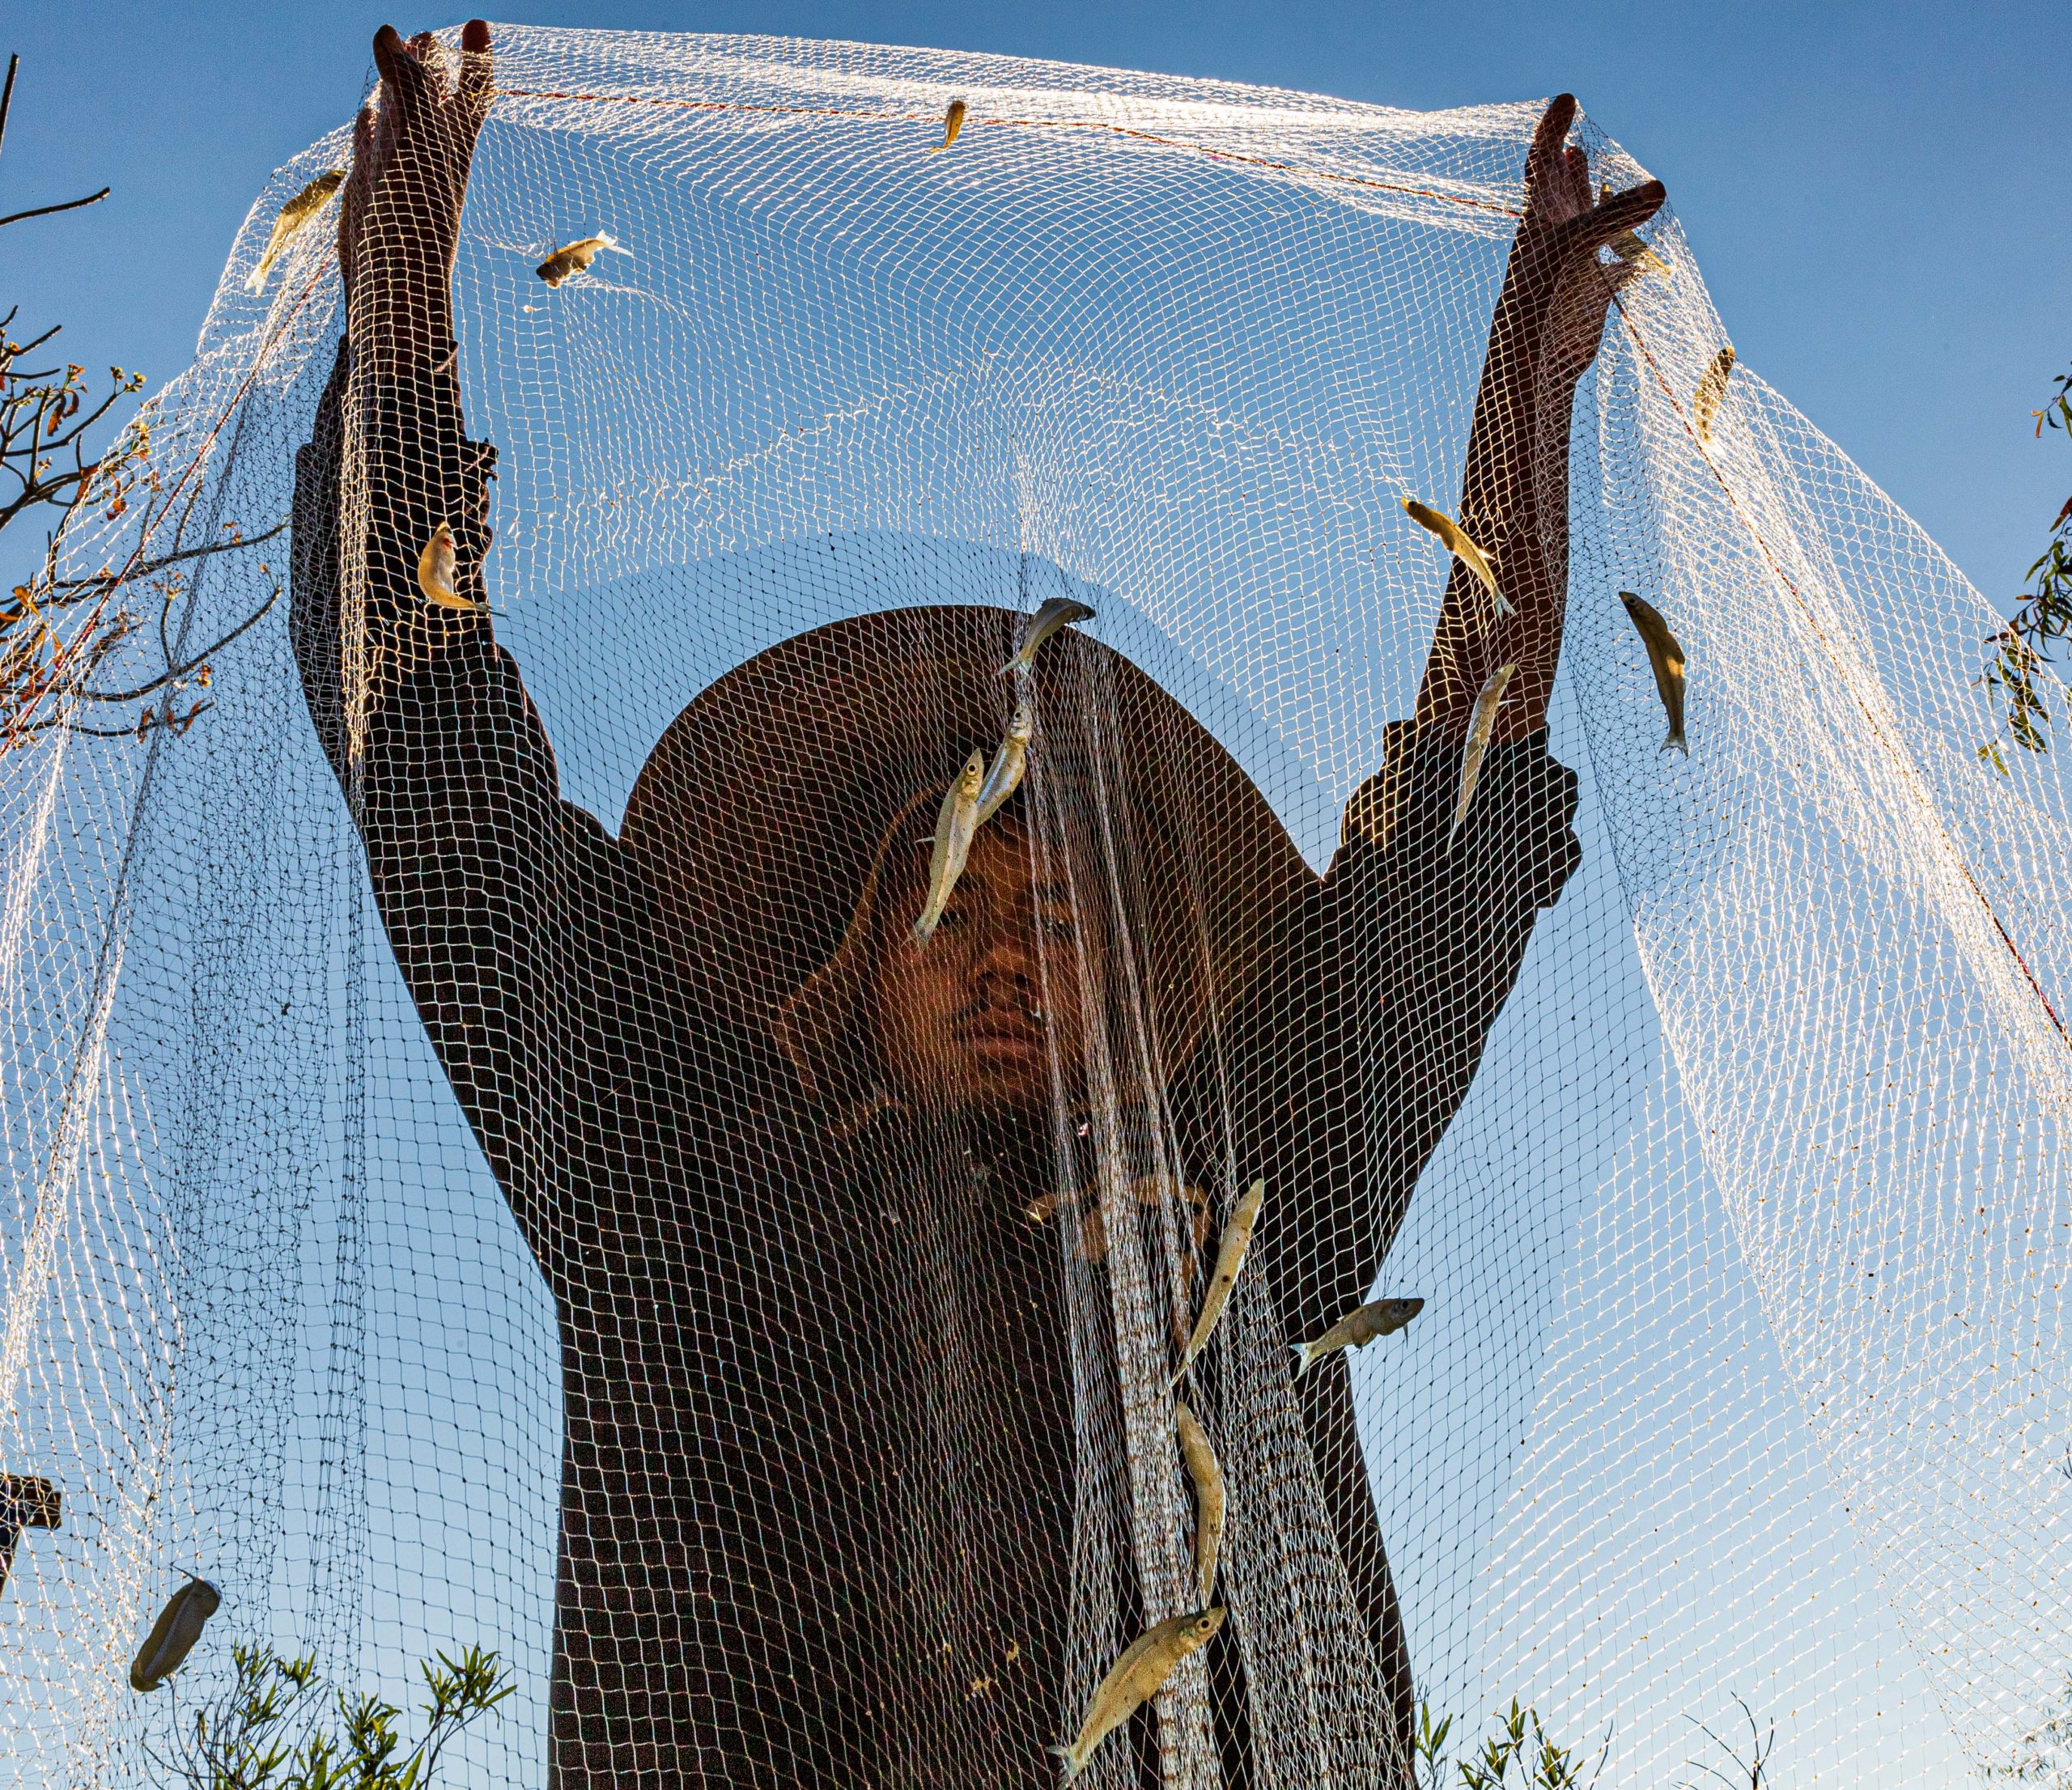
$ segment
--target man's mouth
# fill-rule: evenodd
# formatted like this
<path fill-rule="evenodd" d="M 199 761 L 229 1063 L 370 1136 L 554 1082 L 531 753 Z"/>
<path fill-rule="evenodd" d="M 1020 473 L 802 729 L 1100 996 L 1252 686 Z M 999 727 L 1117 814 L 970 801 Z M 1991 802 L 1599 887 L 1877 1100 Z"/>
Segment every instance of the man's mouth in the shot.
<path fill-rule="evenodd" d="M 966 1020 L 958 1028 L 966 1042 L 974 1049 L 1025 1051 L 1038 1049 L 1044 1043 L 1044 1031 L 1037 1017 L 1012 1011 L 987 1010 Z"/>

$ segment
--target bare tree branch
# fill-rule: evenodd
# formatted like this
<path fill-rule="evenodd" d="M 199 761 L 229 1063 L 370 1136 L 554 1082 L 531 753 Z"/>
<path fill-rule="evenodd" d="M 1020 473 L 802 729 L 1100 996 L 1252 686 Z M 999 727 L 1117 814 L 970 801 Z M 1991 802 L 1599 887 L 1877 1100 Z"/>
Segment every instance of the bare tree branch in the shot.
<path fill-rule="evenodd" d="M 0 217 L 0 227 L 32 218 L 74 210 L 95 203 L 108 197 L 110 189 L 106 187 L 86 197 L 32 208 Z M 0 89 L 0 146 L 3 146 L 7 119 L 10 113 L 19 60 L 19 54 L 11 54 L 3 89 Z"/>
<path fill-rule="evenodd" d="M 206 666 L 211 658 L 253 626 L 271 610 L 281 594 L 278 587 L 265 604 L 202 651 L 191 656 L 184 664 L 170 668 L 148 683 L 127 691 L 104 692 L 83 688 L 78 693 L 80 700 L 108 703 L 117 703 L 141 699 Z"/>
<path fill-rule="evenodd" d="M 52 580 L 48 587 L 53 592 L 90 591 L 152 576 L 177 563 L 257 545 L 282 534 L 289 525 L 285 521 L 257 535 L 181 549 L 125 569 L 121 574 L 100 573 L 87 578 Z"/>
<path fill-rule="evenodd" d="M 75 210 L 96 203 L 108 197 L 112 189 L 104 187 L 96 193 L 79 198 L 24 210 L 0 217 L 0 227 L 37 217 Z"/>

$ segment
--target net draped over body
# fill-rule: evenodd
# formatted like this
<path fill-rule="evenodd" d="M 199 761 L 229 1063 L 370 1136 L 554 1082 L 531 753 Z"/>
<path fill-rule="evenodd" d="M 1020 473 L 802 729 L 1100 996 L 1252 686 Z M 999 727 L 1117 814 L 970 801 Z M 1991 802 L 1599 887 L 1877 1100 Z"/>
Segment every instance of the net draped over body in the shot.
<path fill-rule="evenodd" d="M 1306 93 L 913 46 L 501 26 L 380 44 L 337 68 L 339 120 L 255 190 L 188 367 L 109 448 L 11 612 L 22 685 L 0 748 L 0 1126 L 13 1190 L 0 1213 L 0 1477 L 62 1495 L 62 1525 L 22 1529 L 0 1601 L 10 1639 L 0 1785 L 139 1784 L 257 1660 L 310 1660 L 324 1695 L 379 1695 L 421 1735 L 422 1663 L 478 1646 L 515 1689 L 444 1756 L 446 1778 L 499 1784 L 1039 1784 L 1143 1623 L 1189 1611 L 1197 1526 L 1174 1401 L 1184 1397 L 1229 1482 L 1214 1639 L 1093 1754 L 1074 1790 L 1397 1790 L 1411 1694 L 1447 1732 L 1440 1776 L 1518 1718 L 1610 1787 L 1678 1784 L 1776 1720 L 1775 1776 L 1904 1790 L 2038 1771 L 2064 1730 L 2072 982 L 2066 754 L 2015 750 L 1989 670 L 2006 617 L 1743 351 L 1640 154 L 1559 100 L 1416 112 Z M 883 1077 L 889 965 L 942 982 L 994 928 L 1008 873 L 1068 876 L 1084 1050 L 1015 1046 L 1057 1091 L 1003 1113 Z M 1017 617 L 1062 595 L 1097 611 L 1037 654 L 1028 777 L 988 822 L 931 948 L 909 949 L 940 792 L 1009 727 Z M 1204 1354 L 1166 1386 L 1221 1230 L 1255 1177 L 1267 1186 L 1259 1243 Z M 1289 1351 L 1365 1295 L 1424 1304 L 1409 1327 L 1296 1376 Z M 193 1579 L 223 1602 L 168 1686 L 131 1688 L 138 1646 Z M 1480 789 L 1449 840 L 1474 710 L 1510 666 Z"/>
<path fill-rule="evenodd" d="M 312 719 L 355 812 L 388 938 L 438 1055 L 554 1298 L 566 1412 L 554 1690 L 554 1770 L 561 1785 L 686 1779 L 715 1782 L 1051 1782 L 1042 1746 L 1064 1727 L 1059 1657 L 1072 1548 L 1074 1409 L 1056 1229 L 1032 1215 L 1085 1178 L 1047 1125 L 986 1124 L 884 1101 L 859 1118 L 819 1101 L 773 1037 L 769 1012 L 790 991 L 679 936 L 648 852 L 563 799 L 545 727 L 486 617 L 431 613 L 416 591 L 416 545 L 447 520 L 465 552 L 486 549 L 490 447 L 465 439 L 452 374 L 351 387 L 345 347 L 296 469 L 293 639 Z M 1383 767 L 1352 801 L 1335 859 L 1273 914 L 1247 984 L 1160 1090 L 1184 1175 L 1218 1216 L 1254 1175 L 1273 1190 L 1258 1259 L 1285 1337 L 1312 1337 L 1370 1292 L 1421 1169 L 1464 1094 L 1533 929 L 1575 865 L 1574 778 L 1533 739 L 1492 750 L 1459 839 L 1450 842 L 1460 749 L 1403 723 L 1389 730 Z M 1340 1359 L 1297 1383 L 1302 1433 L 1364 1623 L 1399 1755 L 1409 1736 L 1413 1678 Z M 341 540 L 347 402 L 366 406 L 359 435 L 404 443 L 408 475 L 372 456 L 367 537 Z M 1247 1782 L 1242 1664 L 1223 1636 L 1210 1656 L 1225 1775 Z M 1013 616 L 968 610 L 945 624 L 976 660 L 1013 638 Z M 914 628 L 898 614 L 864 618 L 864 647 L 897 655 Z M 341 610 L 341 556 L 365 553 L 363 613 Z M 929 1557 L 913 1538 L 953 1533 L 958 1561 Z M 1106 650 L 1068 635 L 1054 650 L 1068 664 Z M 986 1588 L 984 1608 L 952 1608 L 951 1585 Z M 967 1498 L 983 1499 L 985 1521 L 951 1521 Z M 363 689 L 346 672 L 351 641 L 367 668 Z M 916 1293 L 932 1275 L 953 1314 Z M 944 741 L 945 774 L 970 742 Z"/>

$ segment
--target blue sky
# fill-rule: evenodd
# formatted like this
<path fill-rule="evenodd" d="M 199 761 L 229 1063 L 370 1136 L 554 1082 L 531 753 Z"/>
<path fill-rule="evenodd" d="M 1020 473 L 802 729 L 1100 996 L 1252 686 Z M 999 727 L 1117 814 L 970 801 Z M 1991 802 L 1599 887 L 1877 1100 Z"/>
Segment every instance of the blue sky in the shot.
<path fill-rule="evenodd" d="M 1047 0 L 1043 6 L 932 0 L 557 0 L 544 5 L 507 2 L 494 15 L 524 22 L 830 36 L 1012 53 L 1265 83 L 1421 109 L 1575 90 L 1588 110 L 1667 182 L 1741 357 L 1786 393 L 1925 525 L 1989 597 L 2006 606 L 2072 482 L 2072 455 L 2061 437 L 2035 442 L 2030 414 L 2072 353 L 2072 272 L 2062 241 L 2072 161 L 2065 109 L 2062 6 L 2042 4 L 1435 5 Z M 0 170 L 0 210 L 113 185 L 114 197 L 87 214 L 11 228 L 3 294 L 31 321 L 62 320 L 73 358 L 141 367 L 158 381 L 184 367 L 232 232 L 270 170 L 349 113 L 367 70 L 370 35 L 391 14 L 362 2 L 79 0 L 11 8 L 0 48 L 20 50 L 24 71 Z M 442 12 L 394 19 L 405 30 L 461 16 Z"/>

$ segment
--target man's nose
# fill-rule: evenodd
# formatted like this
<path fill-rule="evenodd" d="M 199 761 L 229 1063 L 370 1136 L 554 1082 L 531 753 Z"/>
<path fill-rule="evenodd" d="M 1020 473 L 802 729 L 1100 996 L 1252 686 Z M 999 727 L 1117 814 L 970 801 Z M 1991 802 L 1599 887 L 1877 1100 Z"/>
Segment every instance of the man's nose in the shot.
<path fill-rule="evenodd" d="M 1027 942 L 1020 929 L 1009 924 L 988 927 L 973 973 L 980 991 L 990 996 L 1019 995 L 1034 989 L 1037 969 Z"/>

